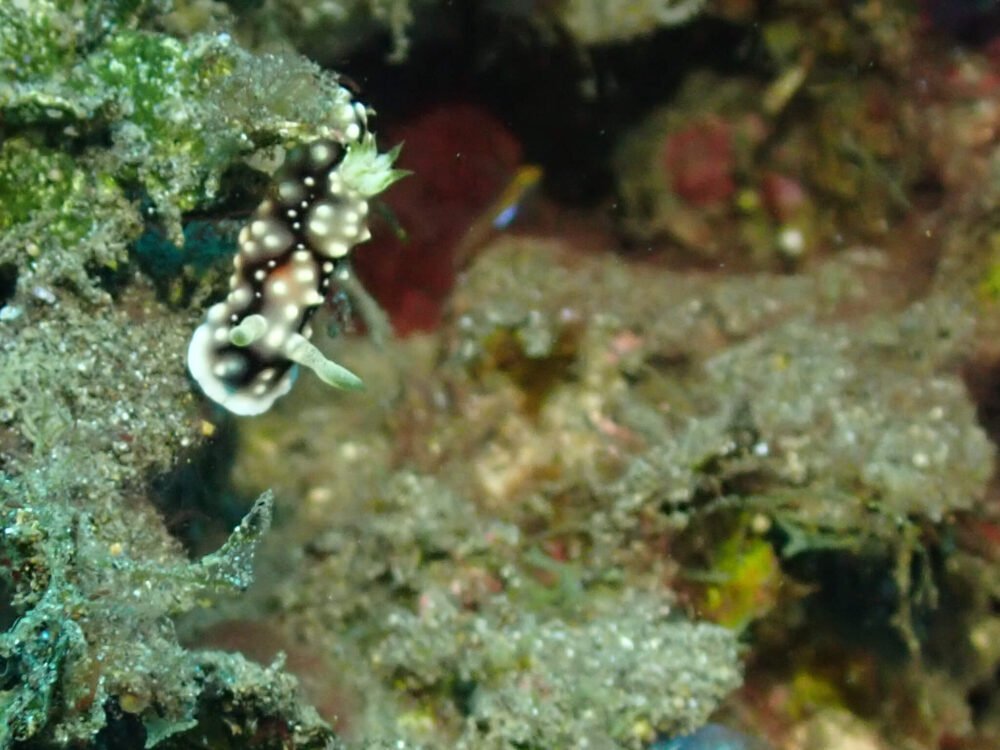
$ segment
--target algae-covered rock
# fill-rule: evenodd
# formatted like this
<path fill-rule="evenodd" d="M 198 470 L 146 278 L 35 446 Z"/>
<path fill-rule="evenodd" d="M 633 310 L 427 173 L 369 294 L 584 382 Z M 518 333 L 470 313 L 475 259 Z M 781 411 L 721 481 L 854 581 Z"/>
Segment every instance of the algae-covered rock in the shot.
<path fill-rule="evenodd" d="M 926 556 L 923 528 L 949 529 L 956 514 L 976 507 L 985 490 L 993 454 L 956 369 L 971 332 L 968 308 L 938 288 L 919 299 L 877 251 L 852 252 L 797 275 L 682 273 L 574 251 L 555 240 L 503 239 L 486 248 L 460 280 L 442 336 L 389 343 L 382 353 L 360 342 L 339 341 L 378 385 L 374 393 L 348 400 L 307 387 L 245 433 L 236 470 L 244 489 L 274 483 L 286 496 L 303 499 L 279 546 L 301 550 L 292 575 L 272 552 L 266 556 L 281 573 L 273 604 L 281 629 L 330 657 L 322 672 L 342 692 L 358 697 L 346 712 L 359 736 L 394 735 L 429 744 L 573 746 L 584 738 L 602 747 L 625 747 L 702 722 L 703 714 L 669 711 L 669 680 L 638 677 L 687 664 L 668 644 L 685 642 L 705 670 L 681 669 L 704 680 L 706 706 L 728 690 L 708 675 L 735 674 L 728 638 L 682 620 L 643 618 L 665 601 L 678 612 L 669 587 L 690 593 L 695 580 L 742 598 L 735 611 L 703 597 L 703 612 L 749 628 L 794 596 L 793 570 L 817 588 L 826 582 L 794 562 L 835 550 L 861 569 L 880 570 L 897 593 L 884 616 L 912 639 L 911 604 L 933 589 L 932 572 L 911 575 L 911 563 Z M 585 655 L 635 667 L 623 644 L 660 639 L 664 651 L 640 658 L 650 673 L 621 669 L 599 686 L 580 676 L 602 673 Z M 721 565 L 734 550 L 753 549 L 760 565 Z M 526 711 L 545 694 L 554 710 Z M 759 572 L 766 578 L 767 593 L 753 588 Z M 640 695 L 641 712 L 621 696 Z M 338 417 L 316 406 L 323 397 Z M 556 643 L 573 643 L 571 658 Z"/>
<path fill-rule="evenodd" d="M 94 298 L 97 293 L 89 275 L 95 272 L 112 272 L 127 260 L 127 244 L 141 233 L 141 220 L 134 205 L 110 173 L 62 151 L 33 143 L 28 138 L 11 138 L 0 147 L 0 263 L 10 269 L 17 280 L 27 289 L 37 285 L 68 284 Z"/>
<path fill-rule="evenodd" d="M 179 39 L 151 29 L 167 2 L 20 2 L 0 3 L 0 428 L 0 592 L 2 596 L 0 747 L 218 746 L 253 730 L 263 743 L 290 742 L 297 747 L 337 747 L 332 730 L 296 695 L 297 683 L 276 664 L 266 670 L 236 656 L 194 652 L 179 645 L 173 617 L 249 587 L 255 548 L 271 522 L 270 496 L 256 503 L 218 551 L 191 561 L 160 515 L 176 512 L 163 498 L 158 510 L 154 487 L 172 486 L 171 472 L 216 429 L 202 418 L 183 363 L 187 341 L 202 312 L 165 302 L 133 263 L 144 232 L 164 239 L 156 249 L 177 256 L 161 267 L 179 269 L 204 255 L 202 247 L 183 249 L 185 214 L 210 208 L 221 195 L 223 175 L 248 168 L 242 158 L 256 156 L 261 167 L 284 146 L 324 135 L 340 138 L 362 109 L 332 75 L 297 56 L 255 56 L 237 46 L 226 33 Z M 187 495 L 204 491 L 187 484 Z"/>
<path fill-rule="evenodd" d="M 521 745 L 547 747 L 643 747 L 658 734 L 684 734 L 703 724 L 722 696 L 740 684 L 735 641 L 729 631 L 708 624 L 694 625 L 669 618 L 670 607 L 642 594 L 603 603 L 605 608 L 577 624 L 560 619 L 540 619 L 501 603 L 475 613 L 460 613 L 438 592 L 429 592 L 419 615 L 402 612 L 389 616 L 390 634 L 373 655 L 374 666 L 396 680 L 424 691 L 455 683 L 467 692 L 464 725 L 455 746 L 463 748 L 505 748 Z"/>
<path fill-rule="evenodd" d="M 139 482 L 148 472 L 167 469 L 180 449 L 193 443 L 199 431 L 190 389 L 177 358 L 184 345 L 191 316 L 169 311 L 138 287 L 122 298 L 120 307 L 88 305 L 57 289 L 37 286 L 3 309 L 17 313 L 0 323 L 3 366 L 0 370 L 0 417 L 11 442 L 0 466 L 6 471 L 19 472 L 51 457 L 91 455 L 66 478 L 65 491 L 76 485 L 84 491 L 107 492 L 122 485 Z"/>
<path fill-rule="evenodd" d="M 658 29 L 682 24 L 697 16 L 705 6 L 704 0 L 640 0 L 628 3 L 616 3 L 599 0 L 565 0 L 555 5 L 555 16 L 575 40 L 582 45 L 591 45 L 625 41 L 651 33 Z"/>
<path fill-rule="evenodd" d="M 655 563 L 631 577 L 601 556 L 561 555 L 547 544 L 565 533 L 559 520 L 531 514 L 515 492 L 503 499 L 477 491 L 477 461 L 484 449 L 479 431 L 497 418 L 495 410 L 452 412 L 447 395 L 450 366 L 435 365 L 426 340 L 392 344 L 376 359 L 366 346 L 346 341 L 350 354 L 367 367 L 379 393 L 355 399 L 336 399 L 337 419 L 324 418 L 314 399 L 324 393 L 306 386 L 246 433 L 236 468 L 241 487 L 274 480 L 283 496 L 302 499 L 294 517 L 279 533 L 281 540 L 265 556 L 265 572 L 274 564 L 273 620 L 297 642 L 324 656 L 311 666 L 336 693 L 353 696 L 339 715 L 357 738 L 398 737 L 430 747 L 594 746 L 610 748 L 641 747 L 658 733 L 695 729 L 740 679 L 735 637 L 730 631 L 687 621 L 674 607 L 670 593 L 656 583 L 663 567 Z M 430 457 L 421 472 L 412 470 L 411 444 Z M 566 451 L 577 452 L 569 430 L 555 438 Z M 300 550 L 293 570 L 281 560 L 288 549 Z M 452 438 L 466 441 L 465 452 L 452 456 Z M 526 503 L 537 509 L 551 497 L 541 493 Z M 541 432 L 541 439 L 553 439 L 553 429 Z"/>
<path fill-rule="evenodd" d="M 144 222 L 162 230 L 182 254 L 182 215 L 217 200 L 223 175 L 263 148 L 342 133 L 355 116 L 350 93 L 314 64 L 291 54 L 255 56 L 238 47 L 226 33 L 195 36 L 185 40 L 134 28 L 146 8 L 120 8 L 121 22 L 101 22 L 100 33 L 87 34 L 95 18 L 71 2 L 70 6 L 15 4 L 3 6 L 8 25 L 62 30 L 47 47 L 41 40 L 31 59 L 42 58 L 35 68 L 18 66 L 18 76 L 0 78 L 0 108 L 6 122 L 32 133 L 29 126 L 59 129 L 64 139 L 61 153 L 30 143 L 7 144 L 0 165 L 0 196 L 18 195 L 11 213 L 1 218 L 7 234 L 0 260 L 26 266 L 33 257 L 42 257 L 43 280 L 69 278 L 79 285 L 84 267 L 115 265 L 123 260 L 122 244 L 135 240 Z M 42 228 L 55 219 L 58 235 L 49 238 Z M 57 199 L 67 203 L 68 212 L 56 218 Z M 11 46 L 8 53 L 16 60 L 28 54 Z M 88 223 L 80 215 L 85 204 L 93 209 Z M 6 34 L 1 40 L 12 46 L 19 37 Z M 110 140 L 110 148 L 93 144 Z"/>
<path fill-rule="evenodd" d="M 849 250 L 854 236 L 885 240 L 918 191 L 937 192 L 910 105 L 886 83 L 906 70 L 905 44 L 883 36 L 901 16 L 877 3 L 855 3 L 828 14 L 815 3 L 770 6 L 759 40 L 774 66 L 758 79 L 686 76 L 681 98 L 648 119 L 644 145 L 618 150 L 622 208 L 643 240 L 663 231 L 714 257 L 754 257 L 710 273 L 672 271 L 525 235 L 479 247 L 461 276 L 440 332 L 382 345 L 338 338 L 369 384 L 366 394 L 334 394 L 308 383 L 259 420 L 234 425 L 193 393 L 181 357 L 201 311 L 185 305 L 216 287 L 213 260 L 230 251 L 228 215 L 246 210 L 286 146 L 324 135 L 339 141 L 359 111 L 335 75 L 292 53 L 250 53 L 236 39 L 267 49 L 315 48 L 329 59 L 388 29 L 400 58 L 421 13 L 502 22 L 507 41 L 526 32 L 587 56 L 582 90 L 625 120 L 661 94 L 617 95 L 631 85 L 613 58 L 631 59 L 625 42 L 699 15 L 702 2 L 453 3 L 386 0 L 293 3 L 12 0 L 0 6 L 0 612 L 0 747 L 342 747 L 341 734 L 361 747 L 638 748 L 701 726 L 742 679 L 737 633 L 691 618 L 710 617 L 741 629 L 748 642 L 810 649 L 814 661 L 787 666 L 801 680 L 747 693 L 776 706 L 849 700 L 831 676 L 805 674 L 826 655 L 806 630 L 829 623 L 815 614 L 835 576 L 807 564 L 830 554 L 881 598 L 864 615 L 907 631 L 907 645 L 953 651 L 937 716 L 977 700 L 994 714 L 996 560 L 962 547 L 995 539 L 996 526 L 977 518 L 994 457 L 958 371 L 971 331 L 969 296 L 900 272 L 892 253 Z M 255 503 L 225 542 L 171 534 L 209 484 L 227 484 L 214 509 L 275 487 L 282 515 L 269 537 L 270 495 Z M 198 293 L 164 296 L 142 273 L 185 276 Z M 847 60 L 884 65 L 855 88 L 835 80 Z M 765 267 L 782 236 L 789 274 L 738 275 L 733 268 Z M 189 645 L 236 645 L 246 633 L 262 663 Z M 503 48 L 484 47 L 462 84 L 505 60 Z M 577 237 L 580 218 L 553 208 L 548 228 Z M 931 613 L 937 594 L 959 606 L 947 629 Z M 850 679 L 881 658 L 873 649 L 865 660 L 833 660 Z M 840 248 L 833 263 L 810 252 L 822 239 Z M 990 133 L 988 106 L 963 134 Z M 955 159 L 942 185 L 956 184 L 969 160 Z M 943 154 L 955 144 L 941 126 L 931 151 Z M 935 226 L 914 221 L 912 232 L 935 243 Z M 234 601 L 249 585 L 256 556 L 258 589 Z"/>
<path fill-rule="evenodd" d="M 635 503 L 637 492 L 663 511 L 740 498 L 804 528 L 836 530 L 845 541 L 854 536 L 875 536 L 891 546 L 902 518 L 937 520 L 975 505 L 989 477 L 992 451 L 962 383 L 950 367 L 970 333 L 970 315 L 959 303 L 936 297 L 897 312 L 891 309 L 856 317 L 859 298 L 867 295 L 869 305 L 891 305 L 892 295 L 873 297 L 863 287 L 864 260 L 853 273 L 850 264 L 831 264 L 808 276 L 731 278 L 709 284 L 706 278 L 644 273 L 612 259 L 561 258 L 542 246 L 515 242 L 498 244 L 470 273 L 455 302 L 460 323 L 453 349 L 457 358 L 492 383 L 497 369 L 524 391 L 538 384 L 517 379 L 515 366 L 495 357 L 498 334 L 513 342 L 521 371 L 532 361 L 549 361 L 569 334 L 577 343 L 561 355 L 570 359 L 559 382 L 549 385 L 537 420 L 546 430 L 576 424 L 576 443 L 601 440 L 600 418 L 607 419 L 634 441 L 620 479 L 591 487 L 609 502 Z M 730 465 L 735 476 L 754 477 L 751 489 L 727 488 Z M 836 311 L 853 307 L 851 327 L 835 322 Z M 588 408 L 590 422 L 574 421 L 564 410 Z M 560 457 L 561 467 L 553 476 L 576 476 Z M 717 485 L 716 496 L 704 495 L 708 485 Z"/>
<path fill-rule="evenodd" d="M 316 59 L 325 60 L 347 56 L 374 36 L 388 32 L 391 38 L 391 59 L 398 62 L 406 58 L 410 45 L 410 34 L 416 12 L 441 5 L 437 0 L 308 0 L 304 3 L 290 0 L 269 0 L 249 9 L 240 9 L 242 34 L 266 48 L 280 46 L 280 39 Z"/>
<path fill-rule="evenodd" d="M 133 507 L 131 527 L 110 507 L 93 506 L 82 511 L 66 504 L 68 487 L 42 469 L 0 484 L 4 538 L 4 580 L 18 618 L 0 638 L 0 654 L 9 676 L 2 705 L 5 720 L 0 726 L 0 747 L 31 741 L 42 747 L 60 747 L 90 741 L 122 712 L 133 717 L 133 746 L 151 746 L 165 737 L 194 725 L 199 707 L 217 690 L 203 663 L 212 659 L 187 652 L 178 644 L 170 616 L 194 607 L 197 601 L 220 591 L 245 589 L 250 580 L 255 546 L 270 524 L 272 498 L 263 495 L 221 550 L 195 563 L 186 562 L 146 506 Z M 56 457 L 48 473 L 73 471 L 73 464 Z M 294 715 L 285 686 L 285 720 Z M 251 693 L 261 688 L 250 679 L 241 688 Z"/>
<path fill-rule="evenodd" d="M 531 552 L 531 541 L 516 528 L 480 513 L 476 505 L 433 478 L 402 471 L 372 482 L 361 477 L 348 497 L 370 499 L 353 507 L 328 505 L 324 514 L 315 506 L 283 531 L 287 539 L 299 539 L 304 553 L 296 569 L 287 573 L 274 600 L 285 626 L 316 653 L 326 654 L 319 667 L 341 692 L 354 696 L 347 719 L 358 737 L 397 736 L 432 746 L 508 748 L 516 745 L 581 747 L 590 742 L 606 748 L 640 748 L 658 733 L 685 732 L 700 726 L 723 697 L 740 683 L 735 634 L 719 627 L 690 623 L 673 611 L 669 591 L 588 593 L 586 575 L 567 568 L 555 584 L 538 571 L 546 558 Z M 326 473 L 336 477 L 348 464 L 338 455 L 312 477 L 316 501 Z M 326 530 L 316 530 L 324 515 Z"/>
<path fill-rule="evenodd" d="M 968 319 L 959 307 L 935 300 L 910 307 L 898 315 L 847 328 L 836 325 L 820 328 L 808 321 L 788 325 L 711 360 L 707 366 L 713 386 L 746 398 L 769 456 L 768 466 L 787 488 L 812 486 L 809 503 L 794 503 L 798 517 L 840 532 L 854 527 L 890 539 L 903 518 L 923 518 L 936 522 L 957 511 L 974 507 L 991 473 L 992 448 L 976 419 L 975 409 L 961 380 L 947 369 L 950 347 L 940 345 L 961 335 Z"/>
<path fill-rule="evenodd" d="M 170 0 L 95 0 L 89 3 L 78 0 L 10 0 L 0 8 L 0 88 L 7 97 L 16 89 L 26 93 L 30 86 L 52 77 L 59 77 L 74 60 L 106 35 L 119 29 L 132 27 L 138 22 L 168 9 Z"/>

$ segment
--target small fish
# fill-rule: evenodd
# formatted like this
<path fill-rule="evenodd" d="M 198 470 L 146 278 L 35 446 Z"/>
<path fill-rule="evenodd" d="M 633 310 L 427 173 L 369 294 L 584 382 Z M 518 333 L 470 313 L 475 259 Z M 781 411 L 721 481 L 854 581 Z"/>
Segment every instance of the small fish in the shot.
<path fill-rule="evenodd" d="M 476 253 L 481 248 L 493 237 L 494 233 L 508 229 L 518 217 L 541 183 L 543 171 L 539 166 L 530 164 L 519 167 L 498 197 L 494 200 L 472 224 L 453 252 L 453 262 L 456 269 L 464 268 Z"/>
<path fill-rule="evenodd" d="M 491 224 L 494 229 L 501 230 L 508 228 L 513 222 L 528 199 L 533 195 L 535 190 L 540 184 L 543 173 L 541 167 L 529 164 L 519 168 L 501 194 L 492 206 L 488 214 L 492 216 Z"/>

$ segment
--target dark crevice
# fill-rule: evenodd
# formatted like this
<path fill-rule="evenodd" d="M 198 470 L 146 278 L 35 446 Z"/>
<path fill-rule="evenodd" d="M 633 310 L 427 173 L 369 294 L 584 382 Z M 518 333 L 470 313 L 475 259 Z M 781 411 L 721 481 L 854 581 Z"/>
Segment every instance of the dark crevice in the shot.
<path fill-rule="evenodd" d="M 1000 445 L 1000 357 L 984 357 L 967 363 L 963 373 L 965 384 L 976 406 L 978 422 L 993 442 Z"/>
<path fill-rule="evenodd" d="M 820 551 L 799 554 L 783 562 L 783 570 L 796 579 L 818 588 L 804 600 L 804 610 L 810 622 L 838 635 L 838 640 L 875 650 L 891 659 L 905 659 L 907 652 L 906 644 L 894 619 L 901 606 L 907 606 L 907 593 L 901 592 L 894 577 L 896 561 L 884 556 L 857 556 L 854 552 Z"/>
<path fill-rule="evenodd" d="M 18 275 L 17 267 L 13 264 L 0 264 L 0 308 L 8 304 L 16 292 L 17 287 Z"/>
<path fill-rule="evenodd" d="M 386 46 L 375 44 L 347 58 L 321 61 L 356 82 L 364 99 L 378 109 L 377 132 L 390 133 L 394 126 L 438 104 L 453 102 L 480 104 L 510 128 L 523 146 L 526 160 L 544 167 L 548 192 L 558 200 L 572 205 L 593 206 L 612 194 L 611 154 L 613 144 L 651 110 L 670 101 L 690 70 L 700 68 L 747 75 L 766 75 L 757 29 L 708 18 L 677 28 L 668 28 L 643 38 L 583 50 L 566 40 L 543 38 L 537 30 L 504 17 L 466 11 L 456 12 L 447 28 L 453 29 L 453 35 L 442 34 L 438 18 L 433 42 L 424 40 L 419 21 L 413 33 L 415 41 L 404 66 L 386 62 Z"/>
<path fill-rule="evenodd" d="M 218 548 L 251 507 L 254 499 L 235 492 L 230 483 L 231 470 L 237 447 L 237 433 L 231 422 L 223 422 L 217 429 L 215 435 L 198 449 L 183 457 L 171 471 L 155 476 L 150 482 L 152 500 L 164 519 L 168 532 L 182 544 L 191 559 L 196 559 Z"/>

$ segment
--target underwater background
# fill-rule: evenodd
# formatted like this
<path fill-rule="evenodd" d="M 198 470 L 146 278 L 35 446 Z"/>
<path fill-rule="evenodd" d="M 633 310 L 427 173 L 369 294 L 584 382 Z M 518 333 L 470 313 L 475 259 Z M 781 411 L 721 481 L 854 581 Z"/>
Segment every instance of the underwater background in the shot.
<path fill-rule="evenodd" d="M 707 750 L 995 750 L 1000 747 L 1000 487 L 995 473 L 1000 425 L 1000 2 L 979 0 L 0 0 L 0 750 L 262 749 Z"/>

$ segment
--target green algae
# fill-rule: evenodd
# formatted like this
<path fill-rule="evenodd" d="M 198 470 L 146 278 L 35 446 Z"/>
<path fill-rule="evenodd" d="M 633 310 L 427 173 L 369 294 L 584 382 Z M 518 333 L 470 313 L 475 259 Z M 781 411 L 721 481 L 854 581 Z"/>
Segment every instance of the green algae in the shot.
<path fill-rule="evenodd" d="M 163 0 L 98 0 L 91 2 L 76 0 L 12 0 L 0 7 L 0 102 L 23 97 L 32 98 L 32 88 L 46 89 L 51 83 L 63 80 L 70 69 L 109 34 L 132 27 L 156 13 L 163 12 L 169 4 Z"/>
<path fill-rule="evenodd" d="M 141 226 L 134 207 L 113 177 L 64 152 L 33 143 L 28 138 L 11 138 L 0 147 L 0 255 L 0 262 L 18 269 L 23 275 L 22 283 L 69 284 L 92 297 L 95 291 L 89 275 L 97 271 L 113 271 L 127 260 L 127 243 L 137 236 Z"/>
<path fill-rule="evenodd" d="M 9 137 L 22 131 L 41 153 L 32 156 L 24 143 L 9 146 L 0 183 L 0 195 L 17 197 L 5 222 L 10 248 L 5 255 L 23 267 L 17 248 L 63 256 L 71 246 L 80 254 L 78 258 L 58 257 L 46 261 L 55 277 L 65 269 L 75 283 L 82 283 L 81 270 L 110 238 L 112 250 L 96 261 L 113 265 L 122 260 L 122 244 L 134 240 L 143 221 L 162 228 L 171 243 L 183 249 L 182 215 L 219 199 L 221 177 L 241 159 L 267 148 L 342 132 L 351 98 L 334 77 L 301 58 L 289 55 L 255 56 L 237 47 L 226 34 L 194 36 L 186 40 L 132 28 L 142 15 L 139 4 L 115 4 L 116 21 L 100 22 L 101 32 L 84 42 L 58 37 L 64 45 L 52 51 L 40 39 L 35 51 L 39 66 L 22 71 L 20 79 L 0 79 L 0 104 Z M 11 23 L 32 21 L 84 36 L 87 26 L 76 3 L 66 9 L 51 4 L 33 12 L 16 5 L 9 9 Z M 51 239 L 49 250 L 32 235 L 32 226 L 50 223 L 59 198 L 93 206 L 92 225 L 109 227 L 102 238 L 92 237 L 71 206 L 64 220 L 66 231 Z M 61 153 L 37 143 L 37 128 L 59 128 L 64 136 Z M 104 138 L 111 141 L 110 149 L 93 145 Z M 18 59 L 18 50 L 10 49 L 11 59 Z M 140 198 L 149 210 L 139 211 Z"/>

